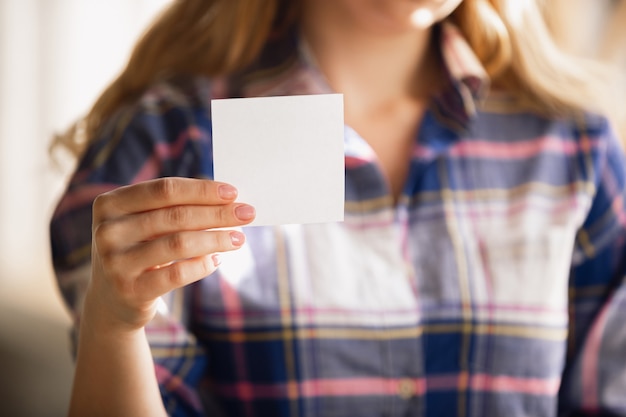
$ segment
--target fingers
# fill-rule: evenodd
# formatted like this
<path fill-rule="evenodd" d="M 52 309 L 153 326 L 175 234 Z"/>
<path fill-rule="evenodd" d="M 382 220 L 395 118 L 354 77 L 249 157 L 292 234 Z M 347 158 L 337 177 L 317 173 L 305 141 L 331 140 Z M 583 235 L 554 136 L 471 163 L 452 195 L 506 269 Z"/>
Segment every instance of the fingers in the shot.
<path fill-rule="evenodd" d="M 194 282 L 210 274 L 216 269 L 215 254 L 238 249 L 245 241 L 244 233 L 224 228 L 241 226 L 250 223 L 255 217 L 254 208 L 246 204 L 234 202 L 238 191 L 230 185 L 213 181 L 181 178 L 163 178 L 123 187 L 101 195 L 94 201 L 93 210 L 92 284 L 100 295 L 96 299 L 113 300 L 99 305 L 123 322 L 142 325 L 146 323 L 145 305 L 152 305 L 158 297 L 172 290 Z"/>
<path fill-rule="evenodd" d="M 127 265 L 126 272 L 132 276 L 137 276 L 148 270 L 183 260 L 200 257 L 209 254 L 234 250 L 239 248 L 244 242 L 245 238 L 242 232 L 231 230 L 219 230 L 217 231 L 201 231 L 173 233 L 135 246 L 126 251 L 116 254 L 114 264 Z"/>
<path fill-rule="evenodd" d="M 253 207 L 246 204 L 232 204 L 213 206 L 173 206 L 124 216 L 106 221 L 99 225 L 95 233 L 99 235 L 103 242 L 110 242 L 103 247 L 119 245 L 129 246 L 136 242 L 151 240 L 160 236 L 181 231 L 196 231 L 216 228 L 233 227 L 245 225 L 254 219 L 255 211 Z"/>
<path fill-rule="evenodd" d="M 216 252 L 225 252 L 237 249 L 245 243 L 245 234 L 234 230 L 217 230 L 215 231 L 205 231 L 183 232 L 168 235 L 136 245 L 125 251 L 115 251 L 99 255 L 99 266 L 104 270 L 118 298 L 130 304 L 139 304 L 152 300 L 170 291 L 192 283 L 213 273 L 218 265 Z"/>
<path fill-rule="evenodd" d="M 188 285 L 201 279 L 209 275 L 215 271 L 219 263 L 219 258 L 215 255 L 205 255 L 189 259 L 182 260 L 160 268 L 156 268 L 145 272 L 142 276 L 137 279 L 135 286 L 136 291 L 148 299 L 154 299 L 174 289 Z"/>
<path fill-rule="evenodd" d="M 94 203 L 94 222 L 98 223 L 110 219 L 130 214 L 137 213 L 168 207 L 184 205 L 219 205 L 231 203 L 237 197 L 237 190 L 230 185 L 209 180 L 167 177 L 122 187 L 97 197 Z"/>
<path fill-rule="evenodd" d="M 194 231 L 241 226 L 251 222 L 255 216 L 255 209 L 248 205 L 231 201 L 237 196 L 237 190 L 230 185 L 213 181 L 182 178 L 164 178 L 117 189 L 99 196 L 94 205 L 93 235 L 99 252 L 105 256 L 109 253 L 129 250 L 139 243 L 155 239 L 161 236 L 187 231 Z"/>

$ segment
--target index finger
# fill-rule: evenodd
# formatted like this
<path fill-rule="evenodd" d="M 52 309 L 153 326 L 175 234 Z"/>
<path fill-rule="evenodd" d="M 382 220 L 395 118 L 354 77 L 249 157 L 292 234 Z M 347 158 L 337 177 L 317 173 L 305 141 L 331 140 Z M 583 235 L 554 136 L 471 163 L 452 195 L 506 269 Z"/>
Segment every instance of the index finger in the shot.
<path fill-rule="evenodd" d="M 229 184 L 203 179 L 199 179 L 175 177 L 165 177 L 125 186 L 116 189 L 98 196 L 94 202 L 94 221 L 101 221 L 125 215 L 180 205 L 221 205 L 231 203 L 237 196 L 237 189 Z"/>

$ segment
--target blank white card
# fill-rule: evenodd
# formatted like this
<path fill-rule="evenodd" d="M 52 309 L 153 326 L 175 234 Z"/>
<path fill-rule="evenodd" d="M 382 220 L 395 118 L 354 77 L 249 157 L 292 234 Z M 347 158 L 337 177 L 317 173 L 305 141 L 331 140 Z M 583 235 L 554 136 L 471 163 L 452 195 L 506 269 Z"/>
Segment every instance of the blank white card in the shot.
<path fill-rule="evenodd" d="M 252 225 L 299 224 L 342 221 L 344 214 L 344 143 L 343 94 L 321 94 L 312 95 L 228 99 L 212 100 L 212 128 L 214 171 L 214 180 L 231 184 L 239 190 L 238 201 L 253 205 L 258 215 Z"/>

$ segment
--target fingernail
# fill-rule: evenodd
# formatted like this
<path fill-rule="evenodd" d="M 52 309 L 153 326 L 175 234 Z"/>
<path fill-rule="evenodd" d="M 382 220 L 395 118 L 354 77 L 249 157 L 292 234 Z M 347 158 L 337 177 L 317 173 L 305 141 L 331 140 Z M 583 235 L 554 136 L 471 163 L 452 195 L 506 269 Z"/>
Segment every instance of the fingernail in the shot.
<path fill-rule="evenodd" d="M 235 231 L 234 231 L 230 233 L 231 242 L 233 246 L 237 247 L 242 246 L 245 240 L 245 236 L 242 233 Z"/>
<path fill-rule="evenodd" d="M 231 200 L 237 197 L 237 192 L 236 188 L 230 185 L 226 184 L 223 184 L 218 187 L 218 193 L 220 197 L 224 199 Z"/>
<path fill-rule="evenodd" d="M 255 208 L 249 205 L 243 204 L 238 206 L 235 209 L 235 216 L 240 220 L 245 221 L 253 219 L 255 216 Z"/>
<path fill-rule="evenodd" d="M 221 263 L 221 259 L 219 255 L 217 254 L 213 254 L 211 258 L 212 258 L 213 263 L 215 267 L 219 266 Z"/>

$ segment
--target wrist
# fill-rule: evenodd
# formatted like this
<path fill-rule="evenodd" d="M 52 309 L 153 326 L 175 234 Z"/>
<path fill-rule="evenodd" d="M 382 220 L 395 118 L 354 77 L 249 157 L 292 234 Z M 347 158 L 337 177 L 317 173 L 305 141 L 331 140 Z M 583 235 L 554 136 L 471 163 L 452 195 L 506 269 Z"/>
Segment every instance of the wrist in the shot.
<path fill-rule="evenodd" d="M 132 337 L 136 335 L 143 335 L 145 325 L 151 320 L 155 313 L 155 303 L 148 304 L 140 308 L 135 308 L 123 305 L 111 297 L 107 297 L 100 291 L 90 285 L 86 292 L 80 319 L 80 330 L 91 333 L 100 338 L 108 336 L 116 338 L 123 337 Z"/>

